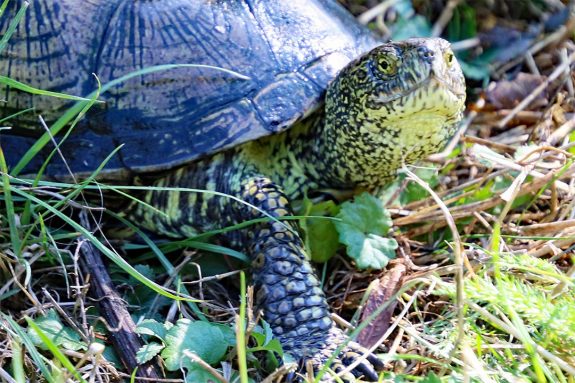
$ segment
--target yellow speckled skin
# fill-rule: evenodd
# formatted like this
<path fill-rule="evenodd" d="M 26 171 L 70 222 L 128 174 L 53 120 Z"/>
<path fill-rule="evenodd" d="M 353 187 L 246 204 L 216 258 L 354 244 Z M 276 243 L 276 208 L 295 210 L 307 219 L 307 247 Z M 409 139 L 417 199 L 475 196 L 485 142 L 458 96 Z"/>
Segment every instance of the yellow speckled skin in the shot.
<path fill-rule="evenodd" d="M 464 109 L 465 91 L 464 79 L 447 42 L 440 39 L 413 39 L 407 41 L 382 45 L 347 66 L 332 83 L 326 94 L 325 107 L 281 134 L 263 138 L 211 156 L 174 171 L 156 182 L 155 186 L 172 186 L 213 190 L 236 196 L 276 217 L 293 214 L 289 202 L 315 190 L 334 189 L 345 191 L 377 188 L 392 178 L 402 163 L 410 163 L 438 151 L 453 134 Z M 319 282 L 305 256 L 305 251 L 294 221 L 264 223 L 226 236 L 222 241 L 247 253 L 252 259 L 253 277 L 259 304 L 286 352 L 300 360 L 311 359 L 316 366 L 322 364 L 336 347 L 347 338 L 334 326 Z M 228 198 L 202 193 L 155 192 L 148 193 L 145 202 L 169 214 L 167 218 L 139 204 L 131 213 L 132 219 L 149 229 L 174 237 L 189 237 L 205 231 L 260 217 L 261 213 Z M 355 359 L 360 347 L 351 341 L 334 363 L 336 371 Z M 371 356 L 354 371 L 373 379 L 373 368 L 382 365 Z"/>

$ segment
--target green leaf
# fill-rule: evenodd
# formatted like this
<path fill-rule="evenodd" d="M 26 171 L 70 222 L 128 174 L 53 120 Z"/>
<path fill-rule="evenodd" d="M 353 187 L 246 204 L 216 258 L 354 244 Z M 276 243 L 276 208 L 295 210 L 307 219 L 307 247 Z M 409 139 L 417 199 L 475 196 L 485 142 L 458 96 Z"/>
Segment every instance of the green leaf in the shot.
<path fill-rule="evenodd" d="M 409 182 L 404 190 L 401 194 L 400 199 L 403 206 L 411 202 L 421 200 L 428 196 L 428 192 L 421 186 L 415 182 Z M 433 188 L 439 184 L 439 178 L 437 173 L 437 169 L 424 167 L 420 167 L 416 169 L 415 168 L 414 173 Z"/>
<path fill-rule="evenodd" d="M 199 321 L 193 322 L 187 319 L 180 319 L 175 326 L 170 329 L 166 335 L 166 345 L 161 354 L 165 361 L 166 368 L 171 371 L 179 370 L 182 366 L 190 370 L 194 369 L 197 364 L 187 357 L 185 352 L 191 352 L 195 354 L 208 364 L 214 364 L 222 360 L 229 345 L 220 327 L 207 322 Z"/>
<path fill-rule="evenodd" d="M 136 332 L 140 334 L 153 336 L 158 338 L 163 341 L 165 341 L 168 329 L 171 325 L 167 326 L 155 320 L 151 319 L 147 319 L 140 322 L 136 328 Z"/>
<path fill-rule="evenodd" d="M 306 198 L 303 202 L 304 204 L 304 210 L 303 215 L 310 217 L 301 220 L 300 225 L 305 234 L 305 246 L 314 262 L 325 262 L 334 256 L 339 246 L 338 234 L 332 219 L 313 218 L 319 216 L 333 216 L 338 213 L 340 207 L 330 200 L 314 204 L 312 201 Z"/>
<path fill-rule="evenodd" d="M 271 327 L 267 322 L 262 320 L 262 326 L 256 326 L 254 333 L 259 333 L 257 334 L 263 335 L 263 340 L 262 344 L 258 343 L 260 345 L 264 345 L 270 342 L 273 338 L 273 331 Z"/>
<path fill-rule="evenodd" d="M 134 265 L 134 267 L 140 274 L 149 279 L 154 279 L 157 274 L 155 270 L 151 267 L 149 265 L 143 264 L 136 264 L 138 265 Z"/>
<path fill-rule="evenodd" d="M 384 209 L 382 202 L 368 193 L 363 193 L 350 202 L 342 204 L 340 212 L 337 216 L 342 221 L 334 223 L 339 234 L 340 242 L 347 246 L 348 253 L 356 262 L 358 268 L 363 269 L 369 268 L 380 269 L 386 266 L 390 259 L 395 258 L 395 250 L 398 245 L 394 239 L 383 237 L 389 232 L 392 222 L 388 211 Z"/>
<path fill-rule="evenodd" d="M 197 364 L 189 368 L 185 377 L 185 382 L 188 383 L 206 382 L 207 383 L 216 383 L 217 381 L 213 375 L 202 367 Z"/>
<path fill-rule="evenodd" d="M 231 346 L 235 346 L 236 344 L 236 335 L 233 328 L 226 324 L 218 323 L 211 323 L 211 325 L 217 328 L 221 331 L 223 336 L 226 343 Z"/>
<path fill-rule="evenodd" d="M 58 365 L 62 366 L 80 382 L 83 383 L 87 382 L 82 377 L 74 365 L 60 349 L 57 344 L 53 342 L 52 337 L 39 327 L 37 323 L 28 317 L 24 317 L 30 329 L 34 331 L 41 341 L 52 354 L 54 357 L 53 367 L 54 366 L 60 370 L 51 376 L 55 378 L 59 381 L 61 372 Z"/>
<path fill-rule="evenodd" d="M 57 314 L 54 310 L 49 310 L 45 316 L 34 319 L 34 322 L 56 346 L 60 346 L 66 349 L 75 351 L 87 348 L 84 342 L 82 342 L 80 336 L 71 328 L 64 326 Z M 43 349 L 47 349 L 45 344 L 37 332 L 33 328 L 29 328 L 28 333 L 34 344 Z"/>
<path fill-rule="evenodd" d="M 165 346 L 159 343 L 152 342 L 143 346 L 137 351 L 136 356 L 138 363 L 142 364 L 148 362 L 153 358 L 160 353 L 160 352 Z"/>
<path fill-rule="evenodd" d="M 279 340 L 273 337 L 273 332 L 270 326 L 267 322 L 263 321 L 263 327 L 257 326 L 255 328 L 252 332 L 252 337 L 256 340 L 257 346 L 254 348 L 250 348 L 250 352 L 260 351 L 264 350 L 278 353 L 280 357 L 283 356 L 283 351 L 280 344 Z"/>

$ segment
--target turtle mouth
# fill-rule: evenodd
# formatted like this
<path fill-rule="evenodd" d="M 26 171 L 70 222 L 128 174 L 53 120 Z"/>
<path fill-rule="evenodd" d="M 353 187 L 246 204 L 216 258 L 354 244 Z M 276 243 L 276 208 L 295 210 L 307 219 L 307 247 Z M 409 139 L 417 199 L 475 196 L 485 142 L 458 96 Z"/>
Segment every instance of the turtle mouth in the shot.
<path fill-rule="evenodd" d="M 435 82 L 453 95 L 458 98 L 464 97 L 466 95 L 464 86 L 456 86 L 457 82 L 455 81 L 452 83 L 446 81 L 442 78 L 434 74 L 433 74 L 424 82 L 428 83 Z"/>
<path fill-rule="evenodd" d="M 465 87 L 455 85 L 456 81 L 449 82 L 433 73 L 429 77 L 415 86 L 408 89 L 390 94 L 381 94 L 373 97 L 374 101 L 381 104 L 385 104 L 400 99 L 408 99 L 413 94 L 422 88 L 426 88 L 433 92 L 445 91 L 452 97 L 455 99 L 460 99 L 465 97 Z"/>

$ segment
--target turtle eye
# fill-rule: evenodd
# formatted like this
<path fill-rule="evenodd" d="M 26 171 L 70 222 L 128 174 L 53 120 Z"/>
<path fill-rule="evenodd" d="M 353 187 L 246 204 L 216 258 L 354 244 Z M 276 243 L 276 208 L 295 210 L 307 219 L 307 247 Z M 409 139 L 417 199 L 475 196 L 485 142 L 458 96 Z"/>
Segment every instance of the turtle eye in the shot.
<path fill-rule="evenodd" d="M 444 58 L 446 64 L 449 69 L 453 64 L 455 60 L 454 54 L 450 51 L 444 53 Z"/>
<path fill-rule="evenodd" d="M 398 59 L 396 55 L 389 53 L 378 56 L 376 65 L 379 72 L 385 76 L 389 76 L 393 75 L 397 72 L 398 66 Z"/>

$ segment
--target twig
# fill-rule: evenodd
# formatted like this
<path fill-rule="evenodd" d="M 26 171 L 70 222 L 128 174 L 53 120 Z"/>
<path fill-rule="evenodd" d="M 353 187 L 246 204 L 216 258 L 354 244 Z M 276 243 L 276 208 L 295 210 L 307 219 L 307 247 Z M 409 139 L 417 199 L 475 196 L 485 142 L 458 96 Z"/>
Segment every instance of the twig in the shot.
<path fill-rule="evenodd" d="M 575 128 L 575 118 L 572 118 L 568 120 L 558 128 L 549 136 L 547 141 L 552 145 L 556 144 L 568 134 Z"/>
<path fill-rule="evenodd" d="M 569 220 L 560 221 L 548 222 L 550 223 L 535 224 L 521 227 L 520 230 L 524 235 L 539 235 L 558 232 L 566 229 L 575 227 L 575 219 L 571 219 Z"/>
<path fill-rule="evenodd" d="M 432 29 L 431 34 L 434 38 L 440 36 L 445 27 L 451 19 L 454 11 L 456 7 L 457 7 L 461 0 L 449 0 L 447 4 L 445 5 L 441 14 L 437 20 L 434 24 Z"/>
<path fill-rule="evenodd" d="M 453 51 L 457 51 L 470 49 L 479 46 L 481 42 L 479 38 L 476 37 L 454 42 L 451 43 L 451 48 Z"/>
<path fill-rule="evenodd" d="M 575 237 L 555 240 L 551 241 L 547 241 L 544 246 L 536 250 L 532 249 L 526 253 L 532 256 L 538 258 L 549 254 L 553 254 L 555 249 L 571 246 L 575 243 Z"/>
<path fill-rule="evenodd" d="M 466 136 L 462 138 L 462 142 L 471 143 L 476 143 L 485 146 L 493 148 L 506 153 L 514 153 L 517 149 L 517 147 L 511 145 L 503 144 L 494 141 L 473 136 Z"/>
<path fill-rule="evenodd" d="M 570 28 L 564 25 L 563 25 L 554 32 L 543 39 L 535 43 L 529 48 L 527 52 L 533 56 L 538 52 L 542 50 L 549 45 L 560 42 L 570 32 Z M 517 58 L 511 60 L 507 62 L 500 66 L 497 70 L 498 73 L 503 73 L 511 68 L 516 66 L 520 63 L 525 59 L 525 55 L 522 55 Z M 566 25 L 572 24 L 569 20 Z"/>
<path fill-rule="evenodd" d="M 188 350 L 184 350 L 183 353 L 186 357 L 190 358 L 193 362 L 197 363 L 205 369 L 216 379 L 220 382 L 223 383 L 228 383 L 228 381 L 215 369 L 198 356 L 192 352 Z"/>
<path fill-rule="evenodd" d="M 529 183 L 523 185 L 518 195 L 519 196 L 525 195 L 536 191 L 548 183 L 554 181 L 556 177 L 564 178 L 569 177 L 575 173 L 575 166 L 571 165 L 562 175 L 563 169 L 558 169 L 547 173 L 544 177 L 535 179 Z M 483 201 L 474 202 L 464 205 L 456 206 L 451 208 L 451 215 L 455 218 L 459 218 L 468 217 L 471 211 L 480 211 L 489 209 L 495 207 L 503 202 L 499 196 L 495 196 Z M 442 215 L 441 212 L 435 211 L 424 214 L 411 214 L 410 216 L 398 218 L 394 220 L 394 225 L 399 226 L 420 222 L 424 220 L 437 222 L 440 226 L 434 226 L 434 228 L 445 226 L 445 220 L 438 222 Z M 425 227 L 419 228 L 425 232 Z"/>
<path fill-rule="evenodd" d="M 75 184 L 78 183 L 75 176 L 68 163 L 60 148 L 60 146 L 56 141 L 50 129 L 41 115 L 38 116 L 41 125 L 49 136 L 51 141 L 53 144 L 67 171 L 71 177 Z"/>
<path fill-rule="evenodd" d="M 46 289 L 47 288 L 42 288 L 42 292 L 45 297 L 53 304 L 53 307 L 59 314 L 77 334 L 81 337 L 84 342 L 89 343 L 90 341 L 86 335 L 69 316 L 62 308 L 58 303 L 50 294 Z"/>
<path fill-rule="evenodd" d="M 92 278 L 90 285 L 92 294 L 98 302 L 102 315 L 110 326 L 117 329 L 111 331 L 111 337 L 116 351 L 120 359 L 128 371 L 132 371 L 137 368 L 137 377 L 160 379 L 162 375 L 157 366 L 150 362 L 140 365 L 136 358 L 136 353 L 144 345 L 140 337 L 135 331 L 136 327 L 123 301 L 117 292 L 100 254 L 89 241 L 82 239 L 80 250 L 83 256 L 81 259 L 83 267 Z M 87 212 L 83 211 L 80 214 L 80 223 L 89 230 L 91 226 L 86 216 Z"/>
<path fill-rule="evenodd" d="M 283 377 L 289 373 L 295 371 L 297 368 L 297 363 L 286 363 L 278 368 L 264 379 L 261 383 L 272 383 L 277 382 L 279 378 Z"/>
<path fill-rule="evenodd" d="M 566 79 L 566 84 L 569 96 L 572 97 L 575 95 L 575 92 L 573 82 L 570 71 L 567 68 L 564 73 L 564 75 Z M 560 56 L 563 63 L 567 62 L 568 59 L 567 52 L 566 48 L 562 48 L 560 52 Z"/>
<path fill-rule="evenodd" d="M 544 90 L 549 86 L 551 82 L 555 80 L 565 72 L 575 60 L 575 52 L 568 56 L 566 61 L 562 62 L 549 76 L 549 77 L 536 88 L 524 99 L 514 108 L 511 111 L 498 125 L 499 128 L 503 128 L 518 112 L 524 109 Z"/>
<path fill-rule="evenodd" d="M 379 15 L 383 14 L 386 10 L 394 5 L 400 1 L 398 0 L 386 0 L 375 6 L 371 8 L 357 17 L 357 19 L 360 23 L 365 25 L 375 18 Z"/>

